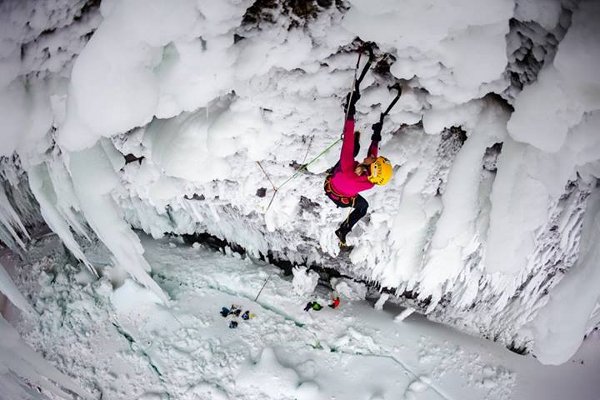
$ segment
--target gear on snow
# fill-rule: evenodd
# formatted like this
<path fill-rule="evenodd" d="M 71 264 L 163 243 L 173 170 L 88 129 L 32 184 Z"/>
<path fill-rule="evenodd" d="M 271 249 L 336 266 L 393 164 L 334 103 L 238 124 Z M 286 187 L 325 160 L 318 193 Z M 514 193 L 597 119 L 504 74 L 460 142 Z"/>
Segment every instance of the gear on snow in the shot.
<path fill-rule="evenodd" d="M 255 314 L 252 313 L 248 310 L 242 313 L 242 308 L 237 305 L 233 304 L 229 307 L 222 307 L 220 314 L 222 317 L 226 318 L 230 317 L 229 328 L 233 329 L 237 328 L 238 324 L 237 318 L 241 316 L 242 320 L 248 320 L 254 318 Z"/>

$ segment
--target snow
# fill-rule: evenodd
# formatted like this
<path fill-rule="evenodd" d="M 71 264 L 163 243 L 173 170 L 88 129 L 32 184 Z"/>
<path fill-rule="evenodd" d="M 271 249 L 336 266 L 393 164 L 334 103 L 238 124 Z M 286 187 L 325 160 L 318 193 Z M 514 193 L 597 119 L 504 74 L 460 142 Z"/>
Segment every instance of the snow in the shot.
<path fill-rule="evenodd" d="M 269 141 L 269 128 L 256 107 L 251 109 L 247 103 L 238 101 L 228 105 L 228 109 L 218 105 L 213 106 L 205 112 L 190 114 L 185 113 L 173 119 L 153 121 L 146 130 L 142 144 L 147 150 L 148 154 L 165 175 L 170 177 L 181 178 L 199 183 L 205 183 L 217 179 L 231 179 L 240 173 L 239 167 L 227 162 L 227 157 L 241 151 L 247 151 L 249 156 L 255 160 L 260 160 L 266 147 L 264 143 Z"/>
<path fill-rule="evenodd" d="M 313 381 L 303 381 L 295 369 L 283 366 L 271 348 L 264 348 L 259 358 L 246 368 L 242 368 L 242 372 L 236 377 L 236 385 L 243 392 L 255 393 L 261 396 L 276 398 L 290 398 L 307 400 L 324 398 L 319 393 L 319 388 Z"/>
<path fill-rule="evenodd" d="M 126 315 L 133 319 L 138 319 L 141 315 L 149 313 L 156 310 L 155 304 L 161 304 L 161 299 L 151 292 L 136 284 L 133 280 L 127 279 L 119 288 L 114 291 L 111 297 L 111 302 L 115 308 L 115 309 L 121 316 Z"/>
<path fill-rule="evenodd" d="M 299 295 L 308 295 L 314 291 L 318 283 L 319 276 L 316 272 L 307 270 L 307 267 L 296 267 L 292 270 L 293 276 L 293 288 L 295 293 Z"/>
<path fill-rule="evenodd" d="M 352 1 L 352 7 L 344 19 L 344 26 L 349 32 L 354 32 L 364 40 L 370 40 L 400 49 L 399 60 L 391 67 L 391 72 L 399 78 L 408 79 L 416 76 L 430 93 L 441 96 L 447 101 L 454 103 L 462 103 L 477 96 L 484 85 L 497 79 L 502 72 L 506 62 L 505 41 L 504 37 L 508 30 L 508 21 L 513 11 L 513 4 L 509 1 L 481 1 L 477 2 L 461 1 L 450 4 L 446 2 L 434 0 L 426 1 L 411 1 L 400 6 L 392 1 L 387 1 L 384 5 L 373 8 L 368 1 Z M 456 12 L 462 8 L 469 9 L 469 12 Z"/>
<path fill-rule="evenodd" d="M 293 292 L 293 281 L 272 266 L 183 245 L 178 241 L 141 239 L 160 285 L 173 299 L 167 308 L 153 292 L 130 280 L 114 291 L 107 276 L 95 281 L 76 281 L 77 270 L 58 257 L 52 258 L 48 269 L 41 260 L 29 266 L 39 274 L 38 282 L 19 282 L 27 293 L 41 292 L 34 304 L 40 318 L 22 317 L 16 325 L 25 340 L 44 353 L 60 370 L 67 370 L 79 386 L 90 391 L 92 395 L 115 399 L 137 398 L 154 399 L 166 397 L 185 399 L 320 399 L 341 398 L 392 399 L 562 399 L 567 398 L 592 399 L 599 389 L 595 376 L 600 366 L 600 356 L 595 336 L 587 340 L 581 353 L 561 367 L 542 366 L 531 357 L 519 356 L 493 343 L 464 335 L 415 315 L 399 324 L 393 320 L 398 308 L 390 305 L 377 312 L 364 300 L 344 301 L 336 311 L 325 306 L 321 311 L 302 311 L 308 295 Z M 231 330 L 219 310 L 235 303 L 256 315 L 248 321 L 238 318 L 239 326 Z M 87 249 L 87 256 L 98 264 L 110 264 L 110 254 L 99 245 Z M 47 238 L 31 251 L 42 260 L 49 258 L 43 249 L 51 249 L 56 238 Z M 318 286 L 313 294 L 323 305 L 327 300 L 328 290 Z M 257 302 L 252 301 L 268 276 L 272 277 Z M 59 314 L 63 324 L 56 323 Z"/>
<path fill-rule="evenodd" d="M 101 136 L 127 131 L 132 127 L 146 125 L 154 114 L 162 114 L 158 111 L 159 97 L 159 85 L 153 70 L 160 66 L 162 47 L 173 41 L 185 38 L 193 29 L 197 16 L 193 1 L 181 0 L 171 4 L 159 1 L 131 1 L 123 3 L 115 2 L 102 8 L 103 22 L 77 59 L 72 72 L 69 94 L 67 118 L 60 136 L 62 145 L 69 150 L 78 150 L 90 146 Z"/>
<path fill-rule="evenodd" d="M 338 294 L 342 298 L 340 299 L 355 301 L 360 300 L 364 300 L 367 295 L 367 288 L 365 284 L 360 282 L 355 282 L 354 280 L 345 278 L 333 278 L 329 281 L 334 292 Z"/>
<path fill-rule="evenodd" d="M 468 254 L 472 253 L 480 244 L 480 237 L 484 236 L 485 232 L 478 231 L 477 217 L 484 207 L 484 198 L 480 190 L 481 174 L 479 166 L 487 148 L 498 142 L 503 142 L 507 134 L 505 126 L 508 116 L 506 111 L 497 105 L 484 103 L 471 135 L 459 151 L 449 173 L 447 186 L 441 200 L 443 208 L 437 224 L 436 230 L 431 240 L 431 250 L 422 272 L 422 285 L 426 293 L 432 293 L 447 280 L 454 280 L 466 267 Z M 440 299 L 434 297 L 431 307 Z"/>
<path fill-rule="evenodd" d="M 499 171 L 492 194 L 493 207 L 490 226 L 488 262 L 488 270 L 495 272 L 516 273 L 522 270 L 535 245 L 535 232 L 548 218 L 553 204 L 562 194 L 566 182 L 576 179 L 576 174 L 594 176 L 594 169 L 578 168 L 589 162 L 597 162 L 597 135 L 590 134 L 582 135 L 582 131 L 595 124 L 600 98 L 593 93 L 598 84 L 598 74 L 596 68 L 600 56 L 596 44 L 599 33 L 596 23 L 590 23 L 597 20 L 600 8 L 592 2 L 583 2 L 573 17 L 573 25 L 559 46 L 554 63 L 544 68 L 539 75 L 538 81 L 524 89 L 515 100 L 515 110 L 507 124 L 508 133 L 518 142 L 507 141 L 499 160 Z M 507 251 L 517 257 L 512 266 L 503 265 L 499 254 Z M 518 234 L 514 235 L 514 225 L 521 227 Z M 519 198 L 514 197 L 513 193 L 519 193 Z M 540 102 L 548 106 L 539 107 Z"/>
<path fill-rule="evenodd" d="M 52 143 L 47 136 L 53 122 L 60 121 L 60 98 L 66 89 L 64 79 L 69 76 L 74 57 L 79 53 L 87 41 L 86 37 L 91 33 L 100 22 L 94 7 L 90 7 L 87 13 L 79 15 L 86 2 L 71 2 L 63 0 L 57 0 L 47 3 L 8 1 L 2 3 L 0 15 L 1 36 L 0 55 L 0 114 L 3 124 L 1 155 L 11 155 L 16 149 L 23 157 L 23 162 L 28 163 L 30 158 L 37 158 Z M 41 33 L 53 33 L 45 35 Z"/>

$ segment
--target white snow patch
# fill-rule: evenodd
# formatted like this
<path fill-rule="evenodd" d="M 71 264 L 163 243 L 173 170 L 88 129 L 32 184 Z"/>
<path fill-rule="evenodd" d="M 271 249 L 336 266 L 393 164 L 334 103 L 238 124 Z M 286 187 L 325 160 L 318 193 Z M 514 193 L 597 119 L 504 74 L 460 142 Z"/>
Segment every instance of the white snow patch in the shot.
<path fill-rule="evenodd" d="M 308 295 L 313 293 L 318 283 L 319 277 L 318 273 L 314 271 L 309 271 L 307 267 L 303 266 L 298 266 L 293 268 L 293 277 L 292 284 L 294 292 L 299 295 Z"/>
<path fill-rule="evenodd" d="M 311 381 L 302 381 L 295 369 L 283 366 L 277 357 L 275 351 L 271 348 L 264 348 L 261 353 L 258 360 L 252 365 L 244 367 L 236 378 L 236 387 L 243 392 L 248 391 L 262 393 L 265 397 L 282 399 L 313 400 L 325 399 L 316 383 Z"/>
<path fill-rule="evenodd" d="M 345 278 L 331 278 L 331 285 L 334 291 L 342 297 L 350 301 L 359 301 L 365 299 L 367 294 L 367 287 L 362 283 L 353 281 L 353 280 Z"/>
<path fill-rule="evenodd" d="M 412 315 L 415 311 L 415 309 L 409 307 L 405 309 L 393 319 L 396 322 L 401 322 L 405 320 L 408 316 Z"/>

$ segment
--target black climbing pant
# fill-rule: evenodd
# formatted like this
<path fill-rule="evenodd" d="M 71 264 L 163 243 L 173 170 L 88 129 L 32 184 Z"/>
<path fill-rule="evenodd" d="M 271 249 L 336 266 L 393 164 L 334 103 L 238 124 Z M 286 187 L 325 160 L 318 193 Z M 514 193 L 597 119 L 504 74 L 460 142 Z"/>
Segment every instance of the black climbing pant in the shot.
<path fill-rule="evenodd" d="M 354 226 L 362 217 L 366 215 L 368 208 L 368 202 L 360 195 L 356 195 L 353 200 L 350 204 L 346 204 L 342 202 L 331 199 L 337 206 L 342 208 L 353 207 L 354 209 L 350 214 L 346 220 L 340 225 L 340 229 L 346 232 L 350 232 Z"/>

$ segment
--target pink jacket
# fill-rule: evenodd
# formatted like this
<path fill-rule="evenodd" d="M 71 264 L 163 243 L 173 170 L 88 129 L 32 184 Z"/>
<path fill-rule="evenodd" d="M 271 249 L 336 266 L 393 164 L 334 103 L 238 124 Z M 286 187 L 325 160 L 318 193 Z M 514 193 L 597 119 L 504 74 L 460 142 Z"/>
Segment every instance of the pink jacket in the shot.
<path fill-rule="evenodd" d="M 375 185 L 368 180 L 366 175 L 359 176 L 353 171 L 359 163 L 354 160 L 354 142 L 355 130 L 354 132 L 355 122 L 352 118 L 345 121 L 343 141 L 340 159 L 340 165 L 333 173 L 331 184 L 333 190 L 339 194 L 348 197 L 355 197 L 359 192 L 370 189 Z M 378 151 L 378 142 L 372 141 L 368 152 L 368 156 L 377 157 Z"/>

